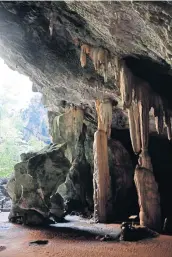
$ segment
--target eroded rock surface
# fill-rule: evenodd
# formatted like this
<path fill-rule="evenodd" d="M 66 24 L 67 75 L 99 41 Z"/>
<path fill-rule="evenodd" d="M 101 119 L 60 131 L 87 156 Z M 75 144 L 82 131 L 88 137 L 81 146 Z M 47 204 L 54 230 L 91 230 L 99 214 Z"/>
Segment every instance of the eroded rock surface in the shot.
<path fill-rule="evenodd" d="M 64 182 L 66 176 L 69 170 L 70 165 L 63 152 L 64 145 L 51 145 L 45 148 L 41 151 L 32 155 L 33 156 L 15 165 L 15 169 L 14 176 L 10 180 L 7 185 L 7 189 L 13 203 L 13 207 L 11 211 L 11 217 L 16 216 L 19 211 L 14 209 L 18 208 L 22 209 L 22 213 L 28 213 L 29 210 L 32 210 L 41 215 L 42 217 L 47 218 L 51 215 L 51 208 L 53 209 L 52 213 L 55 217 L 59 218 L 63 217 L 64 213 L 64 206 L 62 197 L 58 196 L 57 189 L 60 184 Z M 54 203 L 54 198 L 56 200 Z"/>
<path fill-rule="evenodd" d="M 85 174 L 90 185 L 93 168 L 93 156 L 92 145 L 96 124 L 96 117 L 94 103 L 95 99 L 100 99 L 107 97 L 118 102 L 118 108 L 114 107 L 112 117 L 112 128 L 122 129 L 128 127 L 128 121 L 125 110 L 121 110 L 121 98 L 115 74 L 115 58 L 125 60 L 127 66 L 135 76 L 149 83 L 154 92 L 159 94 L 167 100 L 169 109 L 172 109 L 171 100 L 172 69 L 171 28 L 172 5 L 169 1 L 163 2 L 119 2 L 112 1 L 104 2 L 98 1 L 70 2 L 66 1 L 54 2 L 0 2 L 0 55 L 11 68 L 29 76 L 33 83 L 33 91 L 40 91 L 43 95 L 43 101 L 49 112 L 50 131 L 55 143 L 62 144 L 57 151 L 52 149 L 46 150 L 23 158 L 21 163 L 16 165 L 14 176 L 8 184 L 8 190 L 14 204 L 25 210 L 35 210 L 46 218 L 50 212 L 57 217 L 61 217 L 64 213 L 63 209 L 66 202 L 70 203 L 74 200 L 82 205 L 92 206 L 91 189 L 86 188 L 82 178 Z M 120 210 L 128 208 L 122 204 L 127 203 L 128 191 L 132 186 L 133 169 L 121 143 L 109 140 L 109 160 L 110 172 L 112 180 L 114 212 L 113 216 L 121 216 Z M 100 47 L 107 51 L 110 58 L 108 70 L 107 82 L 105 83 L 102 76 L 97 73 L 91 60 L 87 58 L 87 65 L 82 69 L 80 62 L 80 53 L 82 44 L 90 45 L 93 49 Z M 78 106 L 84 111 L 75 117 L 75 112 L 66 114 L 66 110 Z M 151 116 L 150 126 L 152 131 L 154 128 Z M 50 185 L 47 188 L 47 178 Z M 119 206 L 118 214 L 115 212 Z"/>
<path fill-rule="evenodd" d="M 78 110 L 72 117 L 73 110 L 69 110 L 68 113 L 55 117 L 53 131 L 54 139 L 61 144 L 53 144 L 36 153 L 28 153 L 21 156 L 22 161 L 15 165 L 15 171 L 13 176 L 8 183 L 7 188 L 9 194 L 12 199 L 13 205 L 10 215 L 10 220 L 20 220 L 20 217 L 24 217 L 24 221 L 27 225 L 32 223 L 32 215 L 37 216 L 35 224 L 41 224 L 51 216 L 53 217 L 55 221 L 59 221 L 65 214 L 74 211 L 89 215 L 93 212 L 93 159 L 92 154 L 94 125 L 86 121 Z M 126 217 L 129 210 L 128 205 L 129 199 L 127 195 L 132 186 L 133 174 L 133 169 L 129 155 L 120 142 L 111 139 L 108 144 L 108 151 L 110 167 L 111 185 L 112 196 L 111 203 L 113 209 L 110 214 L 111 220 L 118 219 L 121 212 Z M 78 125 L 75 124 L 76 120 Z"/>
<path fill-rule="evenodd" d="M 83 104 L 85 108 L 89 108 L 93 113 L 95 118 L 94 100 L 103 95 L 109 96 L 117 100 L 120 108 L 121 104 L 120 93 L 115 81 L 114 55 L 123 58 L 127 58 L 127 64 L 131 69 L 134 74 L 149 82 L 154 89 L 160 93 L 166 90 L 165 95 L 168 99 L 171 92 L 171 58 L 172 54 L 171 45 L 171 13 L 172 7 L 170 2 L 117 2 L 113 1 L 103 2 L 62 2 L 26 2 L 0 2 L 0 20 L 1 24 L 0 31 L 1 35 L 0 44 L 1 56 L 11 68 L 29 76 L 33 82 L 33 90 L 42 92 L 44 96 L 44 104 L 48 107 L 50 111 L 59 112 L 63 112 L 62 101 L 68 104 L 72 103 L 76 105 Z M 111 57 L 111 67 L 109 71 L 107 84 L 103 82 L 103 77 L 96 74 L 92 63 L 89 59 L 86 67 L 82 68 L 80 64 L 80 46 L 84 43 L 89 44 L 95 47 L 102 47 L 107 49 Z M 121 120 L 120 110 L 117 116 L 114 112 L 113 126 L 118 128 Z M 50 34 L 49 28 L 52 15 L 54 16 L 52 37 Z M 124 121 L 123 126 L 127 127 L 128 123 Z"/>

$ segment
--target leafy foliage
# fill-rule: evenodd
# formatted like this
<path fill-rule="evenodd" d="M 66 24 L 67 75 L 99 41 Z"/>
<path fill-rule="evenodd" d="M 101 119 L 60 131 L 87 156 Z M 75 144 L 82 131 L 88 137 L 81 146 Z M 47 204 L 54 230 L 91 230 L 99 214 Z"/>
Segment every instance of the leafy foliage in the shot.
<path fill-rule="evenodd" d="M 8 176 L 13 172 L 15 164 L 20 161 L 20 154 L 24 152 L 37 151 L 44 147 L 46 144 L 33 135 L 26 141 L 24 135 L 25 127 L 26 125 L 22 118 L 22 114 L 26 107 L 24 107 L 22 111 L 20 106 L 18 109 L 18 99 L 14 93 L 10 86 L 0 85 L 0 99 L 0 177 L 4 177 Z"/>

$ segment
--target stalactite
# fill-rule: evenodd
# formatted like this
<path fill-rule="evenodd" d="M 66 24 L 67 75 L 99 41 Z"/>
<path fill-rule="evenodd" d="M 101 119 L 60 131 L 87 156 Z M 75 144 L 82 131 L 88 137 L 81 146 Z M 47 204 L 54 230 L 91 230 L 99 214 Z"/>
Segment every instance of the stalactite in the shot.
<path fill-rule="evenodd" d="M 167 127 L 167 135 L 169 140 L 171 140 L 172 138 L 171 123 L 171 118 L 170 111 L 167 109 L 166 108 L 164 112 L 165 120 L 165 124 Z"/>
<path fill-rule="evenodd" d="M 107 133 L 108 137 L 110 137 L 111 131 L 112 115 L 112 104 L 110 100 L 108 99 L 103 99 L 102 101 L 98 100 L 96 100 L 96 109 L 98 117 L 98 129 L 101 130 L 105 131 Z"/>
<path fill-rule="evenodd" d="M 140 127 L 139 112 L 138 105 L 137 103 L 133 103 L 128 110 L 129 126 L 130 130 L 130 134 L 133 150 L 135 153 L 136 154 L 140 153 L 141 149 L 141 144 L 140 131 Z"/>
<path fill-rule="evenodd" d="M 93 48 L 92 53 L 92 58 L 95 70 L 98 71 L 99 70 L 99 66 L 98 57 L 99 48 Z"/>
<path fill-rule="evenodd" d="M 90 46 L 85 44 L 84 43 L 81 47 L 81 51 L 80 58 L 81 66 L 84 67 L 85 67 L 86 63 L 86 54 L 89 54 L 90 52 Z"/>
<path fill-rule="evenodd" d="M 140 118 L 140 128 L 141 136 L 142 150 L 147 149 L 148 149 L 149 130 L 149 119 L 150 101 L 150 86 L 146 83 L 140 83 L 138 90 L 138 103 Z"/>
<path fill-rule="evenodd" d="M 140 168 L 141 167 L 143 167 L 153 172 L 153 169 L 150 156 L 149 157 L 148 149 L 143 149 L 139 156 L 139 160 L 138 160 Z"/>
<path fill-rule="evenodd" d="M 102 48 L 92 47 L 88 45 L 85 44 L 81 46 L 81 52 L 80 59 L 81 65 L 83 68 L 86 64 L 86 55 L 87 53 L 92 60 L 94 65 L 95 70 L 99 73 L 103 73 L 105 83 L 106 81 L 107 83 L 107 79 L 108 63 L 108 52 L 107 50 Z"/>
<path fill-rule="evenodd" d="M 124 62 L 123 63 L 121 66 L 120 75 L 120 88 L 122 100 L 123 105 L 124 109 L 129 108 L 131 105 L 132 101 L 132 97 L 134 82 L 133 76 L 130 71 L 126 66 Z"/>
<path fill-rule="evenodd" d="M 150 91 L 151 93 L 150 86 L 146 83 L 140 83 L 138 90 L 138 103 L 140 118 L 140 125 L 141 139 L 142 151 L 140 155 L 141 162 L 141 166 L 153 171 L 152 168 L 151 160 L 148 153 L 149 132 L 149 120 L 150 102 Z"/>
<path fill-rule="evenodd" d="M 52 38 L 54 26 L 57 16 L 54 12 L 52 12 L 50 13 L 49 26 L 50 35 Z"/>
<path fill-rule="evenodd" d="M 163 104 L 162 100 L 160 96 L 156 94 L 153 94 L 152 97 L 152 104 L 151 104 L 154 109 L 155 124 L 156 128 L 158 134 L 162 134 L 163 132 L 163 122 L 164 124 L 163 119 Z"/>
<path fill-rule="evenodd" d="M 116 56 L 114 59 L 115 72 L 115 76 L 116 84 L 120 89 L 120 76 L 121 64 L 121 60 Z"/>
<path fill-rule="evenodd" d="M 139 153 L 139 166 L 136 167 L 135 174 L 134 178 L 138 194 L 138 198 L 140 209 L 140 224 L 158 230 L 161 224 L 161 217 L 159 200 L 159 196 L 156 183 L 154 178 L 152 165 L 151 163 L 151 159 L 148 152 L 149 130 L 149 112 L 152 105 L 155 111 L 154 113 L 157 118 L 158 116 L 158 122 L 157 126 L 159 132 L 162 131 L 162 104 L 158 97 L 152 97 L 152 103 L 151 100 L 152 92 L 150 86 L 146 83 L 139 79 L 134 77 L 123 62 L 120 73 L 120 87 L 123 106 L 128 109 L 129 124 L 131 140 L 134 152 L 137 154 Z M 167 122 L 169 128 L 170 123 L 168 117 Z"/>

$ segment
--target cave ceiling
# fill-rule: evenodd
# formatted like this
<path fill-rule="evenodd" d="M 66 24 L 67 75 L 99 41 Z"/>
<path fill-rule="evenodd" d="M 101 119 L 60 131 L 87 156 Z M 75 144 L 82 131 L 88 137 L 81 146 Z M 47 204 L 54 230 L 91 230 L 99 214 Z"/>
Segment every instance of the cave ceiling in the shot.
<path fill-rule="evenodd" d="M 114 82 L 114 76 L 113 65 L 109 74 L 107 83 L 104 83 L 103 77 L 97 74 L 94 69 L 92 62 L 88 58 L 86 67 L 82 68 L 80 64 L 80 48 L 81 44 L 88 44 L 95 47 L 102 47 L 108 50 L 112 58 L 116 56 L 125 59 L 128 66 L 135 75 L 149 82 L 152 88 L 159 94 L 167 99 L 171 109 L 172 105 L 171 101 L 172 91 L 172 72 L 171 68 L 172 62 L 172 4 L 169 2 L 133 2 L 107 1 L 103 2 L 95 1 L 83 1 L 37 2 L 22 1 L 18 2 L 0 2 L 0 55 L 9 67 L 29 76 L 33 84 L 33 91 L 38 91 L 43 93 L 44 97 L 44 103 L 52 112 L 60 112 L 62 103 L 81 105 L 94 114 L 94 100 L 103 95 L 107 95 L 118 102 L 118 108 L 121 109 L 121 101 L 119 89 Z M 51 14 L 55 15 L 55 21 L 53 25 L 53 32 L 51 37 L 49 28 Z"/>

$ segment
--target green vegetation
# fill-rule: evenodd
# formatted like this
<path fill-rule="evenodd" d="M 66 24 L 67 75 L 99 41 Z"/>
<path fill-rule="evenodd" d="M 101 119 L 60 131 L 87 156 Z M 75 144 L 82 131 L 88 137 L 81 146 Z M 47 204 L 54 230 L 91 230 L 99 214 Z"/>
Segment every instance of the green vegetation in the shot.
<path fill-rule="evenodd" d="M 20 161 L 20 154 L 24 152 L 33 151 L 37 151 L 45 146 L 44 142 L 38 140 L 35 136 L 31 136 L 29 140 L 26 142 L 23 137 L 24 123 L 21 117 L 21 112 L 22 114 L 21 108 L 18 107 L 18 99 L 10 90 L 10 86 L 4 86 L 0 85 L 0 177 L 4 177 L 8 176 L 13 172 L 15 164 Z"/>

